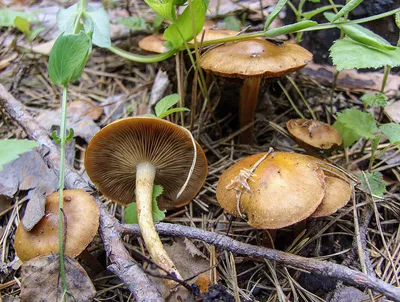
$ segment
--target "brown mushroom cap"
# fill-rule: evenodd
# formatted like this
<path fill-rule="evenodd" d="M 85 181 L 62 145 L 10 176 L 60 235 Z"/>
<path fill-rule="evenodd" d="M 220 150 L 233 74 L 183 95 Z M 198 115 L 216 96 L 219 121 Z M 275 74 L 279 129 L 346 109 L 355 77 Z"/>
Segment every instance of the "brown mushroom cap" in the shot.
<path fill-rule="evenodd" d="M 114 201 L 124 205 L 135 201 L 136 164 L 147 160 L 156 167 L 156 174 L 154 183 L 162 186 L 164 190 L 163 195 L 158 204 L 162 208 L 180 207 L 190 202 L 196 195 L 204 183 L 208 172 L 206 156 L 200 146 L 196 141 L 197 155 L 197 161 L 191 178 L 186 188 L 178 199 L 176 197 L 187 178 L 192 162 L 194 153 L 192 141 L 187 132 L 182 127 L 162 119 L 147 117 L 135 117 L 118 120 L 106 126 L 93 137 L 88 146 L 85 155 L 85 168 L 91 180 L 103 195 Z"/>
<path fill-rule="evenodd" d="M 163 34 L 154 34 L 149 36 L 148 36 L 139 41 L 138 46 L 142 49 L 146 51 L 157 53 L 163 53 L 169 51 L 169 49 L 163 45 L 167 41 L 163 38 Z"/>
<path fill-rule="evenodd" d="M 312 217 L 319 217 L 331 215 L 344 206 L 345 206 L 350 199 L 352 191 L 351 187 L 349 183 L 339 178 L 327 175 L 325 179 L 326 187 L 326 192 L 321 204 L 318 207 L 314 213 L 309 216 Z"/>
<path fill-rule="evenodd" d="M 304 143 L 311 146 L 315 148 L 324 149 L 329 149 L 335 146 L 339 146 L 342 144 L 343 140 L 339 132 L 333 127 L 325 123 L 316 120 L 300 119 L 293 119 L 288 121 L 286 125 L 288 130 L 300 143 Z"/>
<path fill-rule="evenodd" d="M 300 46 L 296 44 L 288 42 L 284 42 L 280 45 L 261 39 L 249 39 L 249 40 L 227 43 L 221 46 L 215 48 L 204 54 L 200 59 L 200 65 L 205 70 L 224 77 L 234 77 L 243 78 L 255 76 L 259 76 L 269 78 L 276 78 L 297 70 L 305 66 L 312 58 L 312 54 Z"/>
<path fill-rule="evenodd" d="M 283 152 L 274 152 L 261 162 L 254 172 L 255 175 L 247 182 L 250 187 L 250 193 L 243 192 L 241 197 L 240 208 L 243 214 L 247 214 L 248 224 L 256 228 L 276 229 L 291 225 L 310 216 L 320 204 L 325 194 L 325 189 L 324 174 L 322 170 L 305 156 L 299 154 Z M 225 171 L 220 177 L 216 193 L 218 201 L 225 210 L 234 216 L 238 216 L 236 201 L 236 192 L 233 188 L 229 189 L 231 183 L 239 174 L 242 169 L 249 169 L 266 153 L 262 153 L 246 157 Z"/>
<path fill-rule="evenodd" d="M 65 250 L 65 254 L 71 257 L 75 257 L 81 253 L 93 239 L 97 232 L 99 225 L 99 209 L 93 197 L 83 190 L 63 190 L 64 204 L 63 210 L 67 219 L 67 226 Z M 31 231 L 27 231 L 22 227 L 22 223 L 19 224 L 16 231 L 14 244 L 16 252 L 21 261 L 26 261 L 37 256 L 46 254 L 59 253 L 58 224 L 58 215 L 59 193 L 55 192 L 47 196 L 45 208 L 46 215 L 39 221 Z"/>

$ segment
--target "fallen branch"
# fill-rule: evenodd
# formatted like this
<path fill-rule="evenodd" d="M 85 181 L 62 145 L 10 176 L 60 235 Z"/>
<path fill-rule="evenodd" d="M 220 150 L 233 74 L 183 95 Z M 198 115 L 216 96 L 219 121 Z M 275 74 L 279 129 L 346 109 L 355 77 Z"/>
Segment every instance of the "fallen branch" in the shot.
<path fill-rule="evenodd" d="M 234 240 L 229 237 L 195 228 L 180 225 L 157 223 L 156 228 L 160 234 L 176 236 L 181 236 L 193 239 L 198 239 L 213 245 L 219 248 L 252 257 L 265 258 L 324 276 L 328 276 L 342 280 L 352 285 L 368 288 L 379 292 L 396 301 L 400 301 L 400 289 L 376 278 L 334 263 L 307 258 L 271 249 L 251 245 Z M 138 265 L 136 265 L 122 244 L 121 233 L 140 234 L 140 228 L 136 225 L 127 225 L 121 224 L 107 212 L 104 206 L 98 201 L 100 209 L 100 232 L 102 236 L 105 249 L 112 263 L 110 269 L 125 282 L 138 301 L 162 301 L 159 293 L 155 290 L 150 281 Z M 6 91 L 0 83 L 0 104 L 24 129 L 30 138 L 36 140 L 42 145 L 42 149 L 46 149 L 49 151 L 42 154 L 50 167 L 58 171 L 59 155 L 57 148 L 49 138 L 47 132 L 40 127 L 29 113 L 25 111 L 22 104 Z M 66 186 L 70 188 L 84 188 L 88 189 L 88 185 L 74 169 L 70 167 L 66 171 Z"/>
<path fill-rule="evenodd" d="M 140 266 L 135 263 L 125 248 L 122 242 L 120 233 L 116 230 L 115 225 L 119 225 L 118 221 L 110 215 L 104 206 L 96 199 L 100 209 L 100 227 L 99 231 L 101 235 L 106 253 L 112 264 L 108 268 L 124 282 L 135 297 L 137 301 L 164 301 L 158 291 L 152 283 L 148 276 L 143 271 Z M 32 116 L 32 115 L 25 110 L 23 105 L 17 100 L 0 84 L 0 105 L 25 131 L 30 139 L 37 141 L 40 145 L 40 152 L 47 165 L 57 173 L 59 170 L 60 156 L 58 148 L 50 139 L 47 131 L 40 126 Z M 65 187 L 73 189 L 83 189 L 88 191 L 92 191 L 87 182 L 70 166 L 66 166 L 65 177 Z"/>
<path fill-rule="evenodd" d="M 188 238 L 201 240 L 209 244 L 214 245 L 221 249 L 230 251 L 235 253 L 257 258 L 265 258 L 320 275 L 339 279 L 358 287 L 369 288 L 381 293 L 396 301 L 400 301 L 400 288 L 397 288 L 377 278 L 370 276 L 358 271 L 350 269 L 345 266 L 326 261 L 322 261 L 310 258 L 307 258 L 276 250 L 252 245 L 234 240 L 227 236 L 212 232 L 209 232 L 201 229 L 174 224 L 162 223 L 156 223 L 157 232 L 161 234 L 172 236 L 179 236 Z M 130 225 L 120 224 L 115 226 L 119 232 L 126 234 L 140 234 L 140 228 L 136 225 Z"/>

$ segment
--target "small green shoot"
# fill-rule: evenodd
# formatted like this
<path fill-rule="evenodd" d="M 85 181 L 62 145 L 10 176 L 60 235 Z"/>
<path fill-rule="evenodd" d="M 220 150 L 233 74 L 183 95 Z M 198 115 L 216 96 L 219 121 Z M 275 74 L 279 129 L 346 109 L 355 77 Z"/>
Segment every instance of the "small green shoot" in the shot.
<path fill-rule="evenodd" d="M 383 93 L 379 92 L 375 93 L 367 93 L 363 95 L 360 99 L 360 100 L 364 102 L 365 105 L 373 107 L 379 107 L 383 108 L 386 107 L 387 103 L 387 98 Z"/>
<path fill-rule="evenodd" d="M 162 186 L 158 185 L 154 185 L 153 189 L 152 200 L 152 214 L 154 222 L 162 221 L 165 217 L 166 210 L 160 210 L 158 207 L 157 201 L 157 197 L 161 195 L 163 193 L 163 189 Z M 136 203 L 130 203 L 125 209 L 125 217 L 126 223 L 131 224 L 136 224 L 138 223 L 138 219 L 136 207 Z"/>
<path fill-rule="evenodd" d="M 271 12 L 268 16 L 264 26 L 264 31 L 266 31 L 271 24 L 279 14 L 281 11 L 285 6 L 288 0 L 279 0 L 277 4 L 276 4 Z"/>
<path fill-rule="evenodd" d="M 164 118 L 169 115 L 178 112 L 189 111 L 189 109 L 184 107 L 180 107 L 172 108 L 171 110 L 171 107 L 177 104 L 180 99 L 180 98 L 179 94 L 172 94 L 167 96 L 166 96 L 159 101 L 156 105 L 155 107 L 155 111 L 156 115 L 151 114 L 147 114 L 144 116 L 155 117 L 160 118 L 160 119 Z"/>
<path fill-rule="evenodd" d="M 347 14 L 356 8 L 363 0 L 351 0 L 346 3 L 346 5 L 332 18 L 331 22 L 333 23 L 334 22 L 343 16 Z"/>
<path fill-rule="evenodd" d="M 14 27 L 15 25 L 15 18 L 19 17 L 25 19 L 28 23 L 32 24 L 33 23 L 37 23 L 37 21 L 34 15 L 33 14 L 19 11 L 15 11 L 6 9 L 0 9 L 0 27 Z"/>
<path fill-rule="evenodd" d="M 6 139 L 8 140 L 0 140 L 0 172 L 3 168 L 3 164 L 4 165 L 16 159 L 22 154 L 31 151 L 31 150 L 39 145 L 36 141 L 24 140 L 10 139 Z"/>
<path fill-rule="evenodd" d="M 365 172 L 366 179 L 365 179 L 363 174 L 362 173 L 359 177 L 361 181 L 361 187 L 368 192 L 370 192 L 369 188 L 371 189 L 371 193 L 376 196 L 383 198 L 385 193 L 387 192 L 385 182 L 383 181 L 383 177 L 381 173 L 379 172 L 375 172 L 371 173 L 369 172 Z"/>
<path fill-rule="evenodd" d="M 136 31 L 140 30 L 144 30 L 147 29 L 147 26 L 145 21 L 144 18 L 136 16 L 130 16 L 132 17 L 122 18 L 117 20 L 116 22 L 132 30 L 136 30 Z M 162 23 L 162 18 L 161 21 Z"/>
<path fill-rule="evenodd" d="M 235 16 L 229 16 L 225 17 L 223 21 L 224 21 L 225 28 L 228 29 L 238 31 L 242 30 L 241 29 L 241 23 L 239 19 Z"/>

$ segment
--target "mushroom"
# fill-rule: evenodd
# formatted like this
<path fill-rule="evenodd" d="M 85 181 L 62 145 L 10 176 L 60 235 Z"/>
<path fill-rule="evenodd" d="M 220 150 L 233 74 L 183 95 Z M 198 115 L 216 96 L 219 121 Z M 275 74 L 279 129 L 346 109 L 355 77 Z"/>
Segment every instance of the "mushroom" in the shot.
<path fill-rule="evenodd" d="M 261 39 L 249 39 L 249 40 L 227 43 L 204 53 L 200 60 L 200 65 L 205 71 L 214 73 L 222 77 L 235 78 L 239 78 L 244 80 L 240 93 L 240 126 L 244 127 L 253 121 L 256 109 L 259 93 L 262 78 L 278 78 L 302 68 L 312 59 L 312 54 L 297 44 L 286 42 L 278 44 Z M 253 125 L 241 133 L 239 139 L 241 143 L 250 143 L 253 136 Z"/>
<path fill-rule="evenodd" d="M 93 197 L 83 190 L 63 190 L 64 205 L 63 209 L 67 226 L 66 231 L 65 248 L 64 253 L 73 258 L 79 255 L 88 245 L 93 239 L 99 227 L 99 209 Z M 59 192 L 55 192 L 46 197 L 45 215 L 34 227 L 31 231 L 27 231 L 22 227 L 22 223 L 19 224 L 16 231 L 14 244 L 16 252 L 21 261 L 26 261 L 40 255 L 59 253 L 58 221 L 59 215 Z"/>
<path fill-rule="evenodd" d="M 322 149 L 326 150 L 341 145 L 343 141 L 342 137 L 338 131 L 333 127 L 325 123 L 321 122 L 317 120 L 299 119 L 290 119 L 286 125 L 288 130 L 296 139 L 301 145 L 311 146 L 313 148 Z"/>
<path fill-rule="evenodd" d="M 220 177 L 216 192 L 217 200 L 224 209 L 235 217 L 243 213 L 247 216 L 248 224 L 256 228 L 267 229 L 276 229 L 286 227 L 309 217 L 321 203 L 325 194 L 325 175 L 318 165 L 305 156 L 299 154 L 284 152 L 274 152 L 269 155 L 265 153 L 257 154 L 244 158 L 228 169 Z"/>
<path fill-rule="evenodd" d="M 140 40 L 138 44 L 140 48 L 146 51 L 157 53 L 163 53 L 169 51 L 168 47 L 163 46 L 166 41 L 167 40 L 163 39 L 163 34 L 152 34 L 154 35 L 147 36 L 144 38 Z"/>
<path fill-rule="evenodd" d="M 152 214 L 152 192 L 154 183 L 162 186 L 164 190 L 163 198 L 159 202 L 159 208 L 181 207 L 189 203 L 196 195 L 204 183 L 208 172 L 205 154 L 199 144 L 195 142 L 187 130 L 179 126 L 165 120 L 149 117 L 134 117 L 118 120 L 108 125 L 98 132 L 89 143 L 85 155 L 85 168 L 91 180 L 103 195 L 116 202 L 125 205 L 136 201 L 139 226 L 146 246 L 153 261 L 164 270 L 178 278 L 182 278 L 167 254 L 155 229 Z M 189 175 L 194 157 L 196 155 L 196 162 L 191 176 L 187 184 L 185 181 Z M 180 189 L 186 185 L 185 189 L 180 195 Z"/>

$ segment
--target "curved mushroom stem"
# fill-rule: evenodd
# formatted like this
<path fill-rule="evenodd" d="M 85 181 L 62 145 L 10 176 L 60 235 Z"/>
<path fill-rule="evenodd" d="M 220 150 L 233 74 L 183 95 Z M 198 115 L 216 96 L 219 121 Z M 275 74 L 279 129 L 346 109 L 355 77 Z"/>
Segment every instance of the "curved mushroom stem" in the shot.
<path fill-rule="evenodd" d="M 253 122 L 258 101 L 259 91 L 260 89 L 261 77 L 251 77 L 246 79 L 245 79 L 242 87 L 240 93 L 240 126 L 241 128 Z M 245 144 L 249 144 L 252 142 L 254 129 L 253 124 L 239 135 L 239 142 Z"/>
<path fill-rule="evenodd" d="M 156 170 L 152 164 L 148 162 L 138 163 L 136 167 L 136 198 L 138 219 L 138 223 L 141 231 L 142 237 L 153 261 L 170 274 L 178 279 L 182 279 L 174 264 L 168 255 L 163 246 L 159 236 L 155 228 L 152 213 L 152 197 L 153 187 Z M 170 288 L 175 287 L 177 283 L 168 279 L 166 283 Z"/>

